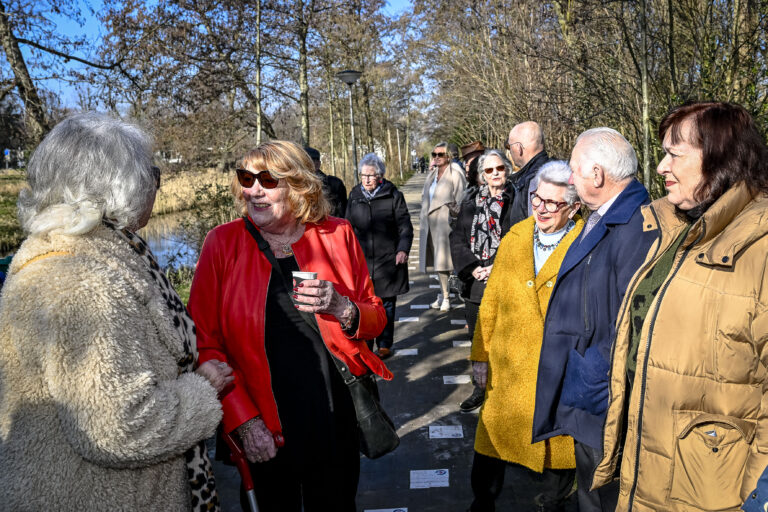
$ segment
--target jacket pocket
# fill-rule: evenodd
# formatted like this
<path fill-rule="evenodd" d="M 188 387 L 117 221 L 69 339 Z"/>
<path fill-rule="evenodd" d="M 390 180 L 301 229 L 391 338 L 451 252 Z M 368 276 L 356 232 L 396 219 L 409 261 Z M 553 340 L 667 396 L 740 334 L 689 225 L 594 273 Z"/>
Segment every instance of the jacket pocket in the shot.
<path fill-rule="evenodd" d="M 602 356 L 596 347 L 588 347 L 583 356 L 576 350 L 571 349 L 566 367 L 565 377 L 560 401 L 563 405 L 584 410 L 594 415 L 601 415 L 607 410 L 609 389 L 608 374 L 611 366 Z"/>
<path fill-rule="evenodd" d="M 675 445 L 672 476 L 669 498 L 707 510 L 721 510 L 737 508 L 741 505 L 740 491 L 751 443 L 755 434 L 755 422 L 729 416 L 703 413 L 696 411 L 674 411 Z"/>

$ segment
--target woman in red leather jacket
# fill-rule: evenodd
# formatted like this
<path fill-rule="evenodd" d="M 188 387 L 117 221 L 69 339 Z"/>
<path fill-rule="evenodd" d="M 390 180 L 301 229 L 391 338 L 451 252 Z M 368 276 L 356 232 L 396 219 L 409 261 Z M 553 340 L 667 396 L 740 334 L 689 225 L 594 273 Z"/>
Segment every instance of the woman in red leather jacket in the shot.
<path fill-rule="evenodd" d="M 227 362 L 235 371 L 233 387 L 222 399 L 224 431 L 238 433 L 250 463 L 261 512 L 331 510 L 354 511 L 359 472 L 359 455 L 355 413 L 350 394 L 331 358 L 331 353 L 358 376 L 370 371 L 388 380 L 393 375 L 363 341 L 378 336 L 387 321 L 381 300 L 375 296 L 363 253 L 348 221 L 328 216 L 329 206 L 308 155 L 298 146 L 287 141 L 271 141 L 258 146 L 239 161 L 232 189 L 244 217 L 213 229 L 207 236 L 197 266 L 188 307 L 196 325 L 200 362 L 212 359 Z M 291 271 L 317 272 L 317 279 L 303 281 L 296 287 L 291 278 Z M 262 249 L 268 245 L 280 270 L 274 269 Z"/>

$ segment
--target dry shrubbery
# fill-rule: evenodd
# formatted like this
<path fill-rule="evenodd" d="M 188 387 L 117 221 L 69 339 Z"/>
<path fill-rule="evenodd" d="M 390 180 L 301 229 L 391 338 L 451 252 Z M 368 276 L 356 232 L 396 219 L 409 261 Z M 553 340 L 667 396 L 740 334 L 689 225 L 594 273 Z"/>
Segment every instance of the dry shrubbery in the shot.
<path fill-rule="evenodd" d="M 215 185 L 228 187 L 232 178 L 231 173 L 224 173 L 211 169 L 199 171 L 182 171 L 171 174 L 163 174 L 160 189 L 157 195 L 152 215 L 160 215 L 188 210 L 196 206 L 197 200 L 195 192 L 197 188 L 207 185 Z"/>

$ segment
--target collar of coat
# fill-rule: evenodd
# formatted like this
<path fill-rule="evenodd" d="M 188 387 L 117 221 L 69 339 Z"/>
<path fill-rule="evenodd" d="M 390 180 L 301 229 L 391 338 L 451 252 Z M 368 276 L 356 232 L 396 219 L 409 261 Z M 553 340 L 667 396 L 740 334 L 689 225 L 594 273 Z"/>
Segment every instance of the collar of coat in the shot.
<path fill-rule="evenodd" d="M 762 194 L 755 196 L 744 183 L 740 182 L 728 190 L 710 206 L 704 214 L 693 224 L 682 246 L 687 247 L 696 242 L 696 261 L 703 264 L 729 267 L 733 265 L 735 256 L 741 251 L 768 233 L 768 196 Z M 677 238 L 687 223 L 676 214 L 675 207 L 665 197 L 643 207 L 644 231 L 660 230 L 659 248 L 655 253 L 662 254 Z"/>
<path fill-rule="evenodd" d="M 551 255 L 547 259 L 537 275 L 535 275 L 533 237 L 535 218 L 532 216 L 514 225 L 505 236 L 502 242 L 509 249 L 505 249 L 505 262 L 514 262 L 516 270 L 520 275 L 531 276 L 536 284 L 537 291 L 548 281 L 555 279 L 569 247 L 579 237 L 584 225 L 584 220 L 577 214 L 574 218 L 575 225 L 562 239 Z M 542 314 L 546 309 L 546 304 L 543 305 Z"/>
<path fill-rule="evenodd" d="M 531 174 L 537 172 L 540 167 L 549 160 L 549 156 L 544 149 L 528 161 L 519 171 L 510 176 L 510 180 L 513 184 L 522 183 L 523 177 Z"/>
<path fill-rule="evenodd" d="M 370 201 L 391 196 L 396 188 L 390 181 L 383 179 L 381 184 L 379 185 L 379 189 L 375 196 L 370 199 Z M 361 185 L 353 187 L 348 200 L 360 200 L 367 201 L 367 200 L 361 189 Z"/>

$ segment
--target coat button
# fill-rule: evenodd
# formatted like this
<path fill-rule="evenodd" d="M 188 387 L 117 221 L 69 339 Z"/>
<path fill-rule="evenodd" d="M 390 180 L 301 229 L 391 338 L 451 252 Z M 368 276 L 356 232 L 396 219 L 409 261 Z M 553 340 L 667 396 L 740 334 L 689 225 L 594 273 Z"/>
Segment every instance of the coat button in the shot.
<path fill-rule="evenodd" d="M 528 287 L 532 287 L 534 286 L 534 282 L 532 280 L 528 280 L 530 281 L 526 281 L 528 282 L 526 283 Z"/>
<path fill-rule="evenodd" d="M 729 257 L 727 256 L 726 256 L 722 258 L 722 262 L 725 263 L 729 261 Z"/>
<path fill-rule="evenodd" d="M 553 285 L 552 281 L 547 281 L 546 283 L 546 287 L 550 288 L 554 286 Z"/>
<path fill-rule="evenodd" d="M 713 447 L 712 450 L 715 454 L 716 453 L 720 450 L 716 447 Z"/>
<path fill-rule="evenodd" d="M 648 229 L 652 228 L 652 224 L 648 224 L 647 227 Z"/>
<path fill-rule="evenodd" d="M 702 254 L 701 252 L 698 256 L 698 258 L 703 258 L 704 256 L 703 252 Z"/>

